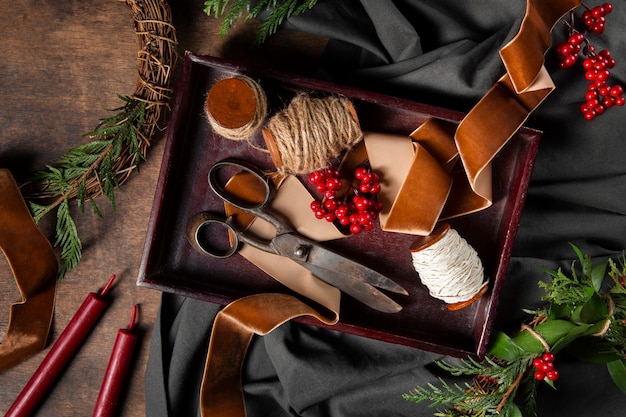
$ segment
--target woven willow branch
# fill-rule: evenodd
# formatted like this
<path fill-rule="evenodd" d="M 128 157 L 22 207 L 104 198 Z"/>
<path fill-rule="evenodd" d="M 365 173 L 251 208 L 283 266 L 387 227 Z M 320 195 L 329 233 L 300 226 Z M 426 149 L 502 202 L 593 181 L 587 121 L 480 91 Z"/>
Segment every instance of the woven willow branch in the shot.
<path fill-rule="evenodd" d="M 159 128 L 159 124 L 168 108 L 173 91 L 171 87 L 172 75 L 177 59 L 176 47 L 178 43 L 169 5 L 165 0 L 124 0 L 131 10 L 134 27 L 139 42 L 138 61 L 138 78 L 136 87 L 131 97 L 145 104 L 144 120 L 137 133 L 139 144 L 139 154 L 145 158 L 152 139 Z M 53 207 L 58 206 L 65 199 L 75 200 L 78 194 L 78 182 L 84 181 L 90 198 L 94 198 L 103 194 L 103 186 L 97 174 L 97 163 L 95 168 L 79 179 L 69 181 L 68 192 L 61 195 L 47 183 L 34 181 L 21 188 L 26 199 Z M 137 155 L 129 151 L 129 146 L 125 145 L 112 167 L 119 185 L 125 183 L 139 163 Z"/>
<path fill-rule="evenodd" d="M 140 162 L 145 159 L 152 139 L 159 129 L 159 123 L 166 112 L 173 92 L 170 85 L 177 56 L 176 52 L 177 40 L 169 6 L 165 0 L 124 0 L 130 8 L 140 48 L 138 52 L 138 79 L 134 93 L 130 96 L 118 96 L 124 104 L 117 109 L 118 113 L 102 120 L 93 132 L 87 135 L 92 141 L 68 150 L 60 159 L 35 175 L 32 181 L 22 186 L 22 194 L 29 204 L 36 222 L 56 208 L 56 233 L 54 245 L 60 248 L 60 278 L 79 263 L 82 257 L 82 244 L 69 207 L 70 202 L 77 202 L 80 208 L 84 210 L 84 202 L 89 200 L 96 215 L 101 215 L 94 199 L 104 194 L 115 208 L 114 190 L 126 182 Z"/>

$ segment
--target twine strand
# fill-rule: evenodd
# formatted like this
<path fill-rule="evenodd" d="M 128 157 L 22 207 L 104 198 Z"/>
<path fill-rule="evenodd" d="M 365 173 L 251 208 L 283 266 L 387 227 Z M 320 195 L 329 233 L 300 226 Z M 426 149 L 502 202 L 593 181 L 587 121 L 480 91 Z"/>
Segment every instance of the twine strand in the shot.
<path fill-rule="evenodd" d="M 524 323 L 521 327 L 522 330 L 528 332 L 540 342 L 546 352 L 550 352 L 551 349 L 549 345 L 542 336 L 531 327 L 525 324 Z"/>
<path fill-rule="evenodd" d="M 347 98 L 340 96 L 330 96 L 322 98 L 318 98 L 305 94 L 298 94 L 290 103 L 287 108 L 273 116 L 268 122 L 267 128 L 272 134 L 282 163 L 278 171 L 296 174 L 303 174 L 312 172 L 328 166 L 330 160 L 337 157 L 342 152 L 350 149 L 362 139 L 362 133 L 359 124 L 351 112 L 351 104 Z"/>
<path fill-rule="evenodd" d="M 412 252 L 413 265 L 424 285 L 428 288 L 430 295 L 449 304 L 467 301 L 476 295 L 486 283 L 482 263 L 475 250 L 454 229 L 450 229 L 440 240 L 421 250 Z"/>

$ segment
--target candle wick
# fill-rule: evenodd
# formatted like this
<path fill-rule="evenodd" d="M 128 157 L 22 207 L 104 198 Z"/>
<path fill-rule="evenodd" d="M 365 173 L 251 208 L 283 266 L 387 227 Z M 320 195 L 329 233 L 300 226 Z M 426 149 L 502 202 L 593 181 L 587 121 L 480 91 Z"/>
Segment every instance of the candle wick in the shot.
<path fill-rule="evenodd" d="M 134 327 L 136 322 L 137 310 L 138 310 L 137 305 L 133 305 L 132 309 L 131 314 L 130 322 L 127 328 L 128 331 L 132 331 Z"/>
<path fill-rule="evenodd" d="M 116 279 L 116 275 L 114 274 L 112 274 L 109 279 L 107 283 L 104 288 L 100 291 L 99 295 L 102 297 L 106 295 L 110 289 L 115 279 Z"/>

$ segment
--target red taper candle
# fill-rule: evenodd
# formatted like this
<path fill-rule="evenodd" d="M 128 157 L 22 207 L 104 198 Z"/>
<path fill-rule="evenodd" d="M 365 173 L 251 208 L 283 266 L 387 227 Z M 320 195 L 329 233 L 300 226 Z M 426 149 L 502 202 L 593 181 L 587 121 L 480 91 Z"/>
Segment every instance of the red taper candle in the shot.
<path fill-rule="evenodd" d="M 120 395 L 124 385 L 126 376 L 133 358 L 135 347 L 139 336 L 134 331 L 137 309 L 136 304 L 132 310 L 130 322 L 127 328 L 119 330 L 116 338 L 107 368 L 93 413 L 93 417 L 114 417 Z"/>
<path fill-rule="evenodd" d="M 24 417 L 32 415 L 42 399 L 88 334 L 109 304 L 107 294 L 116 276 L 112 274 L 105 286 L 99 293 L 89 293 L 87 297 L 57 340 L 31 378 L 21 392 L 4 417 Z"/>

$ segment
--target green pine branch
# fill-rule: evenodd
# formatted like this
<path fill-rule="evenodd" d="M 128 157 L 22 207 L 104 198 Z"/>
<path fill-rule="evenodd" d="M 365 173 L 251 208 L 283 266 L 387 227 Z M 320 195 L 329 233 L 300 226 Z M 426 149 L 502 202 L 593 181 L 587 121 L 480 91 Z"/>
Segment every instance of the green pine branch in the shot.
<path fill-rule="evenodd" d="M 301 14 L 310 9 L 317 3 L 317 0 L 260 0 L 253 6 L 251 0 L 206 0 L 204 3 L 204 12 L 209 16 L 213 16 L 216 18 L 222 18 L 222 22 L 220 30 L 220 35 L 225 36 L 235 23 L 243 19 L 247 21 L 258 17 L 261 12 L 267 11 L 267 15 L 262 21 L 259 28 L 256 39 L 256 44 L 260 44 L 266 41 L 266 39 L 277 31 L 279 26 L 288 18 Z"/>
<path fill-rule="evenodd" d="M 145 119 L 145 103 L 134 98 L 117 95 L 124 103 L 113 111 L 118 112 L 110 117 L 102 119 L 93 131 L 85 135 L 93 140 L 69 150 L 52 165 L 48 165 L 46 169 L 35 174 L 33 182 L 50 201 L 42 204 L 36 201 L 38 196 L 34 195 L 28 202 L 34 218 L 37 223 L 46 215 L 56 209 L 55 246 L 60 248 L 60 267 L 59 278 L 63 277 L 66 272 L 78 265 L 82 256 L 82 245 L 70 208 L 70 202 L 75 201 L 82 213 L 85 207 L 85 202 L 89 202 L 94 214 L 102 218 L 102 214 L 94 198 L 100 194 L 104 195 L 115 210 L 115 190 L 119 185 L 116 165 L 121 157 L 127 155 L 135 166 L 145 159 L 140 146 L 142 137 L 141 128 Z"/>

